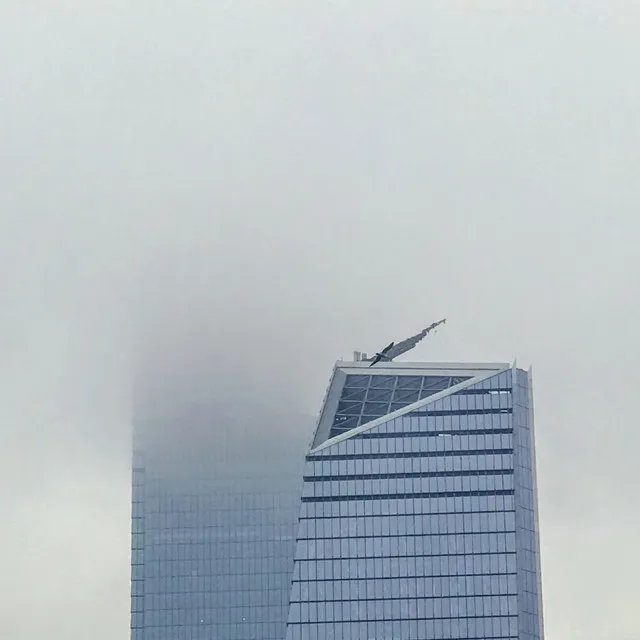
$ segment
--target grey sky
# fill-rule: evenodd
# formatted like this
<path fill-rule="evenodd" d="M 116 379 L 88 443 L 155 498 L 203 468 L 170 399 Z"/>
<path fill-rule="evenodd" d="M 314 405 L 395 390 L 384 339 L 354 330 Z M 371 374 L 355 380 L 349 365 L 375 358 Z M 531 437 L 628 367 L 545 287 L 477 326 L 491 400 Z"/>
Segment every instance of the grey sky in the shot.
<path fill-rule="evenodd" d="M 260 391 L 287 398 L 300 413 L 317 413 L 334 359 L 360 349 L 371 351 L 447 315 L 451 323 L 416 349 L 413 357 L 438 360 L 510 360 L 534 365 L 547 638 L 593 640 L 637 638 L 638 572 L 637 450 L 640 440 L 634 405 L 638 351 L 638 214 L 640 5 L 632 1 L 484 2 L 255 0 L 206 2 L 0 0 L 0 436 L 0 495 L 5 513 L 0 525 L 0 561 L 4 588 L 0 606 L 0 637 L 18 640 L 124 639 L 128 637 L 128 380 L 132 317 L 139 319 L 151 339 L 192 330 L 204 346 L 201 353 L 234 360 L 233 373 Z M 263 357 L 278 353 L 278 383 L 273 383 Z"/>

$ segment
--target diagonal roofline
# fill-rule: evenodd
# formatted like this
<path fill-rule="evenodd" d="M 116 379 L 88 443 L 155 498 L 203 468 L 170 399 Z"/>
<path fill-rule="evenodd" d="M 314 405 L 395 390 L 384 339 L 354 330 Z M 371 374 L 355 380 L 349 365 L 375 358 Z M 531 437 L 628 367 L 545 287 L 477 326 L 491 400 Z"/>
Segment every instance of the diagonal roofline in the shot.
<path fill-rule="evenodd" d="M 415 402 L 402 408 L 328 439 L 309 451 L 308 455 L 315 454 L 327 448 L 378 426 L 398 417 L 405 415 L 456 392 L 479 383 L 496 375 L 512 369 L 514 365 L 502 363 L 478 365 L 461 364 L 457 365 L 440 363 L 429 364 L 421 363 L 422 370 L 433 371 L 432 366 L 436 367 L 440 366 L 444 369 L 454 369 L 462 373 L 465 368 L 471 369 L 495 367 L 485 374 L 472 377 L 458 384 Z M 407 363 L 414 366 L 401 366 L 405 363 L 387 363 L 395 365 L 391 368 L 396 374 L 398 369 L 417 369 L 419 363 Z M 332 376 L 332 382 L 335 378 L 337 368 L 350 369 L 352 365 L 361 365 L 357 363 L 337 363 Z M 384 368 L 376 369 L 376 373 L 384 375 Z M 356 366 L 355 369 L 362 369 L 362 366 Z"/>

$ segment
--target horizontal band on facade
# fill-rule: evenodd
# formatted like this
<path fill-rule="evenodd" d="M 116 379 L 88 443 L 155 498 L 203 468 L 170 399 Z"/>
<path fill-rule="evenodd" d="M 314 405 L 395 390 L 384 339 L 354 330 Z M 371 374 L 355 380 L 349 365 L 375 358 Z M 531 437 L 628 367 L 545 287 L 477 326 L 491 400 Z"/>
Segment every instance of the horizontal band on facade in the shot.
<path fill-rule="evenodd" d="M 499 475 L 514 475 L 514 469 L 485 469 L 483 470 L 438 471 L 428 472 L 403 472 L 382 474 L 378 473 L 356 474 L 340 475 L 306 476 L 302 477 L 305 482 L 346 481 L 389 479 L 442 477 L 469 477 Z"/>
<path fill-rule="evenodd" d="M 409 601 L 410 600 L 446 600 L 466 598 L 484 598 L 495 597 L 500 598 L 517 597 L 518 593 L 510 593 L 488 594 L 484 593 L 478 594 L 472 594 L 441 595 L 433 596 L 421 596 L 417 595 L 413 596 L 388 597 L 372 598 L 345 599 L 317 600 L 290 600 L 290 604 L 310 604 L 339 603 L 352 602 L 356 603 L 367 602 Z"/>
<path fill-rule="evenodd" d="M 377 500 L 404 499 L 437 498 L 475 497 L 492 496 L 500 496 L 515 495 L 514 490 L 496 490 L 494 491 L 463 491 L 441 492 L 417 493 L 387 494 L 354 495 L 346 496 L 327 496 L 313 497 L 307 496 L 302 498 L 302 503 L 338 502 L 345 501 L 354 501 L 358 500 L 362 501 Z"/>
<path fill-rule="evenodd" d="M 490 509 L 462 511 L 450 511 L 438 513 L 428 512 L 411 512 L 376 514 L 367 514 L 336 516 L 330 515 L 326 516 L 300 515 L 299 520 L 332 521 L 341 519 L 352 519 L 382 517 L 397 517 L 401 516 L 412 517 L 420 517 L 458 515 L 484 514 L 503 513 L 515 514 L 515 508 L 507 509 Z"/>
<path fill-rule="evenodd" d="M 138 595 L 134 595 L 133 597 L 143 598 L 147 596 L 158 596 L 162 597 L 173 596 L 184 596 L 185 594 L 189 597 L 195 596 L 226 593 L 248 594 L 267 593 L 272 592 L 274 588 L 278 588 L 282 585 L 266 586 L 260 589 L 240 588 L 208 589 L 187 590 L 177 589 L 176 590 L 164 589 L 156 591 L 146 591 Z M 312 582 L 327 581 L 337 582 L 336 579 L 330 579 L 326 580 L 315 580 Z M 287 579 L 287 586 L 291 584 L 291 580 Z M 232 608 L 232 605 L 225 605 L 226 608 Z M 512 574 L 499 574 L 501 576 L 510 575 Z M 144 582 L 144 579 L 137 582 Z M 288 579 L 291 574 L 287 574 Z M 236 605 L 240 607 L 244 605 Z"/>
<path fill-rule="evenodd" d="M 450 636 L 447 640 L 519 640 L 519 637 L 511 635 L 507 636 L 489 636 L 485 635 L 479 636 L 472 636 L 464 635 L 463 637 L 459 636 Z M 290 624 L 295 624 L 299 625 L 304 624 L 333 624 L 335 623 L 330 622 L 328 623 L 287 623 Z M 425 637 L 418 638 L 415 640 L 433 640 L 429 638 Z M 384 621 L 365 621 L 369 623 L 376 624 Z M 341 621 L 335 624 L 350 624 L 349 622 Z M 438 618 L 434 620 L 446 620 Z M 397 640 L 403 640 L 399 636 Z M 422 619 L 415 621 L 423 621 Z M 449 618 L 448 620 L 453 620 Z"/>
<path fill-rule="evenodd" d="M 458 451 L 454 450 L 440 451 L 414 451 L 379 453 L 363 453 L 341 454 L 332 454 L 324 455 L 320 453 L 308 455 L 305 459 L 310 462 L 332 460 L 382 459 L 415 458 L 446 457 L 463 457 L 475 455 L 483 456 L 488 455 L 497 455 L 514 454 L 514 448 L 504 448 L 506 449 L 472 450 L 464 450 Z"/>
<path fill-rule="evenodd" d="M 317 620 L 306 622 L 287 622 L 288 626 L 298 625 L 296 626 L 324 624 L 342 624 L 365 623 L 399 622 L 422 621 L 452 621 L 475 620 L 513 618 L 515 621 L 518 617 L 514 614 L 485 614 L 487 615 L 469 616 L 441 617 L 432 617 L 428 618 L 424 617 L 380 618 L 372 620 L 368 619 L 330 620 L 319 621 Z M 499 640 L 509 640 L 502 636 Z M 485 635 L 481 640 L 488 640 Z M 463 640 L 469 640 L 466 636 Z"/>
<path fill-rule="evenodd" d="M 381 556 L 337 557 L 296 558 L 295 563 L 306 562 L 344 561 L 359 560 L 383 560 L 405 558 L 411 558 L 415 559 L 424 558 L 438 558 L 461 557 L 509 556 L 515 556 L 517 552 L 513 551 L 479 552 L 467 551 L 469 552 L 451 553 L 417 554 L 415 553 L 411 554 L 388 556 Z"/>
<path fill-rule="evenodd" d="M 517 636 L 487 636 L 487 635 L 472 637 L 466 635 L 463 637 L 450 637 L 449 640 L 519 640 Z M 131 626 L 132 630 L 157 629 L 167 630 L 167 625 L 161 624 L 151 625 L 153 624 L 145 624 L 136 627 Z M 177 623 L 170 626 L 171 629 L 186 629 L 201 630 L 202 626 L 198 624 L 183 624 Z M 321 623 L 317 622 L 309 623 L 286 623 L 299 626 L 310 624 L 314 625 L 321 624 L 327 625 L 340 624 L 350 624 L 351 621 L 337 621 L 333 622 L 325 622 Z M 213 625 L 214 628 L 219 627 L 235 627 L 236 623 L 219 623 Z M 378 621 L 352 621 L 355 622 L 366 622 L 371 623 L 386 622 L 383 620 Z M 424 621 L 424 619 L 410 619 L 415 622 Z M 432 639 L 424 637 L 416 640 L 430 640 Z M 437 620 L 452 620 L 451 618 L 447 619 L 438 618 Z M 275 624 L 281 625 L 279 623 L 270 623 Z"/>
<path fill-rule="evenodd" d="M 364 432 L 353 437 L 357 439 L 405 438 L 420 437 L 446 437 L 471 435 L 513 434 L 513 428 L 492 428 L 452 430 L 424 431 L 381 432 Z M 350 429 L 345 429 L 346 433 Z"/>
<path fill-rule="evenodd" d="M 365 582 L 371 580 L 436 580 L 440 580 L 476 578 L 502 578 L 506 577 L 517 578 L 518 574 L 515 570 L 503 573 L 452 573 L 435 576 L 404 576 L 401 578 L 316 578 L 303 580 L 296 578 L 291 579 L 291 583 L 302 583 L 306 582 L 310 583 L 323 582 Z"/>
<path fill-rule="evenodd" d="M 405 576 L 401 578 L 390 578 L 390 580 L 410 580 L 414 579 L 418 580 L 433 579 L 450 579 L 496 577 L 517 577 L 518 572 L 488 572 L 486 573 L 460 574 L 444 574 L 436 576 L 413 575 Z M 384 578 L 325 578 L 299 579 L 294 577 L 291 581 L 293 583 L 341 582 L 363 581 L 372 580 L 379 580 Z"/>
<path fill-rule="evenodd" d="M 356 428 L 363 428 L 374 421 L 378 421 L 393 412 L 405 408 L 401 405 L 395 409 L 385 410 L 377 410 L 371 407 L 368 413 L 366 405 L 362 408 L 363 413 L 357 412 L 353 408 L 353 413 L 337 411 L 329 435 L 330 439 L 348 432 Z M 404 422 L 407 418 L 461 417 L 476 416 L 483 415 L 487 416 L 512 415 L 513 411 L 512 407 L 492 408 L 474 408 L 439 410 L 417 409 L 413 412 L 404 414 L 395 418 L 389 418 L 388 423 L 398 419 Z M 365 430 L 360 433 L 365 434 L 369 432 Z M 361 434 L 356 434 L 357 438 Z"/>
<path fill-rule="evenodd" d="M 391 534 L 372 535 L 354 536 L 344 535 L 329 537 L 325 536 L 319 537 L 315 536 L 311 537 L 300 537 L 295 540 L 297 541 L 344 540 L 369 539 L 376 540 L 386 538 L 404 538 L 419 537 L 442 536 L 482 535 L 515 534 L 517 530 L 503 530 L 487 531 L 483 530 L 481 531 L 450 532 L 432 533 L 413 533 Z"/>
<path fill-rule="evenodd" d="M 470 637 L 472 636 L 465 635 L 464 637 L 457 636 L 457 637 L 452 636 L 447 639 L 449 640 L 519 640 L 518 636 L 486 636 L 488 635 Z M 422 637 L 424 638 L 419 638 L 416 640 L 432 640 L 432 638 Z M 341 621 L 341 622 L 337 624 L 347 624 L 349 623 Z M 379 621 L 368 621 L 367 622 L 376 623 Z M 308 624 L 306 623 L 290 623 L 293 624 Z M 321 623 L 324 624 L 335 624 L 333 623 Z M 320 624 L 318 623 L 308 623 L 311 624 Z M 435 619 L 438 620 L 445 620 L 443 619 Z M 402 640 L 400 637 L 398 640 Z"/>
<path fill-rule="evenodd" d="M 451 416 L 485 415 L 511 414 L 514 410 L 509 407 L 505 407 L 503 408 L 477 408 L 442 410 L 437 410 L 421 409 L 405 414 L 400 417 L 428 417 Z"/>
<path fill-rule="evenodd" d="M 476 389 L 469 387 L 456 392 L 451 397 L 457 396 L 480 395 L 494 395 L 502 393 L 512 393 L 512 387 L 505 387 L 486 389 Z"/>

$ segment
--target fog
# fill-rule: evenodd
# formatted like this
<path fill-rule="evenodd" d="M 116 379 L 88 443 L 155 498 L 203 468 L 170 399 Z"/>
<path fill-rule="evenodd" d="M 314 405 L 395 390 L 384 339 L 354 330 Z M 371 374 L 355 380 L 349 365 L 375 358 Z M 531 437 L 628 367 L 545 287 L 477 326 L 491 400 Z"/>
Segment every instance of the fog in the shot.
<path fill-rule="evenodd" d="M 636 639 L 639 570 L 636 448 L 640 445 L 634 404 L 638 350 L 638 159 L 640 90 L 636 81 L 640 11 L 633 2 L 426 2 L 418 0 L 167 2 L 0 0 L 0 435 L 2 599 L 0 603 L 0 636 L 12 640 L 128 639 L 130 433 L 133 371 L 171 371 L 176 381 L 204 379 L 229 400 L 247 394 L 303 416 L 317 415 L 334 361 L 358 349 L 371 352 L 446 315 L 448 324 L 417 347 L 410 359 L 453 361 L 510 361 L 534 368 L 546 638 L 590 640 Z"/>

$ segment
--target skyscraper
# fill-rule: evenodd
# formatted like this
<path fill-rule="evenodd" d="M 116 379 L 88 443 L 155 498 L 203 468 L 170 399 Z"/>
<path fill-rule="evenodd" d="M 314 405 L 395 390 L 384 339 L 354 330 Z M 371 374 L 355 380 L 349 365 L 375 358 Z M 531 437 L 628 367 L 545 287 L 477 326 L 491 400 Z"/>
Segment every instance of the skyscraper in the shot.
<path fill-rule="evenodd" d="M 449 639 L 480 640 L 499 639 L 537 640 L 542 637 L 541 596 L 530 373 L 505 364 L 429 364 L 383 363 L 372 368 L 365 362 L 337 364 L 306 463 L 286 640 L 432 640 Z"/>
<path fill-rule="evenodd" d="M 314 434 L 301 420 L 241 407 L 197 406 L 174 415 L 138 420 L 134 462 L 132 640 L 477 640 L 541 640 L 542 620 L 530 373 L 506 364 L 446 364 L 337 362 Z"/>
<path fill-rule="evenodd" d="M 222 640 L 241 639 L 282 640 L 285 635 L 305 451 L 309 444 L 312 421 L 251 403 L 247 397 L 242 403 L 225 405 L 215 403 L 181 404 L 173 412 L 151 415 L 148 409 L 136 419 L 133 473 L 132 562 L 132 640 Z"/>

